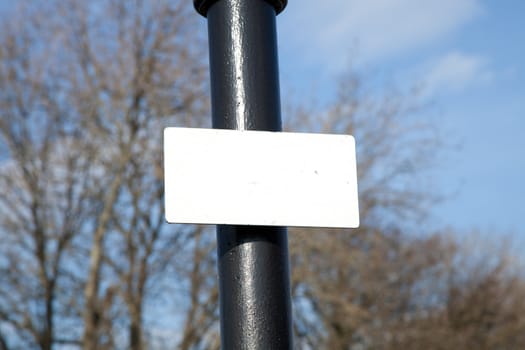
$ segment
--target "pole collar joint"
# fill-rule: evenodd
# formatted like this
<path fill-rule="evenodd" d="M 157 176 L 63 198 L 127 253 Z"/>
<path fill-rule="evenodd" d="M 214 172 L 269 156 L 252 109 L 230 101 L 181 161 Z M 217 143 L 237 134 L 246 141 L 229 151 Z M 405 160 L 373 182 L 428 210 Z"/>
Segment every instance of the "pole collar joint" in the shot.
<path fill-rule="evenodd" d="M 216 2 L 220 0 L 193 0 L 194 6 L 198 13 L 205 17 L 207 16 L 208 9 Z M 283 11 L 287 4 L 287 0 L 263 0 L 265 1 L 272 5 L 275 9 L 276 13 L 276 15 Z"/>

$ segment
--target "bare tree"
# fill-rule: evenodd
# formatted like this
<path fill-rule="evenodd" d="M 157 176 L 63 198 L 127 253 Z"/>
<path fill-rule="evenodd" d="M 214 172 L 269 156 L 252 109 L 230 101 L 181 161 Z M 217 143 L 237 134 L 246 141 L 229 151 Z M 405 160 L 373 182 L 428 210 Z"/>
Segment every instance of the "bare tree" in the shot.
<path fill-rule="evenodd" d="M 129 348 L 143 349 L 143 308 L 149 279 L 167 263 L 164 259 L 180 249 L 187 238 L 171 237 L 163 222 L 163 206 L 160 139 L 162 127 L 183 119 L 187 125 L 199 125 L 206 105 L 203 101 L 203 79 L 205 70 L 195 37 L 189 28 L 186 3 L 181 2 L 159 1 L 153 3 L 117 1 L 95 6 L 78 1 L 71 1 L 61 8 L 71 35 L 65 36 L 64 45 L 71 50 L 70 70 L 76 72 L 83 84 L 75 87 L 72 96 L 79 111 L 90 118 L 83 123 L 100 145 L 99 152 L 105 154 L 104 170 L 106 183 L 99 187 L 100 210 L 91 245 L 89 272 L 84 291 L 85 298 L 83 348 L 88 349 L 99 349 L 101 339 L 113 339 L 103 325 L 108 316 L 105 304 L 116 288 L 126 306 L 129 323 Z M 109 242 L 118 244 L 121 249 L 110 250 Z M 106 287 L 101 287 L 107 279 L 115 279 Z M 109 267 L 103 277 L 105 265 Z"/>
<path fill-rule="evenodd" d="M 512 253 L 506 248 L 501 246 L 496 249 L 488 249 L 472 243 L 466 244 L 458 247 L 453 262 L 447 272 L 439 279 L 441 288 L 435 292 L 437 296 L 425 311 L 398 324 L 389 340 L 382 348 L 387 349 L 419 349 L 423 348 L 434 349 L 521 349 L 525 344 L 524 330 L 525 320 L 523 313 L 525 292 L 522 266 L 512 259 Z"/>
<path fill-rule="evenodd" d="M 296 342 L 298 348 L 311 349 L 519 349 L 523 346 L 523 321 L 521 317 L 524 278 L 517 268 L 508 266 L 509 253 L 505 251 L 494 254 L 459 243 L 448 234 L 421 232 L 414 223 L 422 222 L 431 204 L 438 198 L 420 177 L 435 158 L 434 152 L 440 141 L 435 128 L 418 118 L 417 95 L 393 93 L 378 95 L 363 89 L 359 78 L 352 74 L 343 78 L 336 98 L 325 107 L 308 110 L 304 106 L 294 109 L 293 129 L 348 133 L 356 137 L 358 152 L 359 199 L 361 226 L 358 230 L 316 230 L 292 229 L 291 234 L 292 276 Z"/>
<path fill-rule="evenodd" d="M 81 190 L 88 178 L 90 162 L 89 153 L 84 157 L 75 157 L 74 150 L 89 149 L 77 135 L 74 126 L 77 119 L 65 117 L 67 105 L 62 104 L 60 87 L 57 81 L 48 79 L 57 72 L 53 66 L 53 39 L 50 35 L 39 31 L 44 25 L 41 18 L 27 12 L 24 29 L 15 21 L 5 22 L 0 53 L 0 83 L 1 87 L 0 112 L 0 135 L 5 153 L 0 172 L 0 182 L 3 189 L 0 199 L 0 223 L 2 238 L 0 247 L 2 254 L 0 293 L 0 318 L 18 331 L 19 340 L 29 346 L 33 344 L 42 349 L 51 349 L 54 343 L 77 343 L 77 338 L 69 338 L 66 334 L 76 334 L 65 330 L 74 328 L 67 306 L 72 291 L 68 286 L 74 282 L 75 269 L 68 265 L 72 257 L 71 248 L 77 235 L 88 222 L 88 217 L 91 211 L 89 194 Z M 40 48 L 40 42 L 49 42 L 50 52 Z M 61 326 L 57 325 L 58 317 L 64 321 Z"/>
<path fill-rule="evenodd" d="M 87 2 L 72 0 L 63 2 L 25 3 L 21 13 L 25 21 L 15 21 L 4 33 L 1 55 L 2 77 L 1 131 L 6 160 L 2 165 L 2 185 L 11 189 L 2 196 L 2 235 L 13 239 L 3 239 L 2 248 L 6 253 L 2 266 L 4 283 L 0 301 L 2 320 L 12 325 L 29 344 L 44 349 L 63 343 L 81 344 L 86 350 L 117 347 L 116 326 L 123 322 L 128 324 L 128 346 L 133 349 L 144 349 L 144 305 L 152 278 L 171 264 L 184 264 L 175 256 L 186 249 L 183 245 L 201 229 L 185 228 L 172 233 L 163 222 L 161 138 L 163 127 L 172 124 L 201 125 L 207 106 L 204 99 L 205 66 L 199 42 L 187 13 L 192 7 L 184 2 L 160 1 L 151 2 L 135 1 Z M 62 339 L 56 325 L 68 324 L 67 317 L 71 317 L 72 339 Z M 24 278 L 26 270 L 35 272 L 36 279 Z M 40 300 L 45 307 L 33 308 L 31 304 Z"/>
<path fill-rule="evenodd" d="M 440 243 L 438 239 L 411 242 L 405 232 L 408 226 L 403 223 L 423 218 L 434 195 L 419 183 L 416 175 L 429 165 L 432 159 L 431 155 L 439 139 L 430 124 L 417 119 L 417 92 L 402 94 L 396 91 L 375 93 L 368 91 L 357 74 L 353 72 L 341 77 L 335 99 L 324 106 L 309 109 L 303 105 L 292 109 L 291 128 L 320 132 L 334 132 L 354 135 L 357 145 L 359 200 L 361 227 L 356 230 L 291 230 L 291 243 L 294 303 L 297 317 L 296 331 L 299 342 L 315 348 L 346 349 L 353 345 L 365 342 L 374 324 L 403 313 L 401 309 L 410 307 L 412 285 L 425 270 L 433 268 L 436 263 L 437 257 L 418 255 L 416 247 Z"/>

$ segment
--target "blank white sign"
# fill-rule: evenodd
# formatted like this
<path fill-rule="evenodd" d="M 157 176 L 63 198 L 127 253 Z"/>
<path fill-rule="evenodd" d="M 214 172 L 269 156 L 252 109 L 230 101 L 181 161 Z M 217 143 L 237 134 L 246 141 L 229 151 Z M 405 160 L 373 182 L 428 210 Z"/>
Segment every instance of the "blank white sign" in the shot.
<path fill-rule="evenodd" d="M 185 128 L 166 128 L 164 132 L 164 152 L 166 220 L 171 223 L 182 223 L 327 227 L 359 227 L 355 148 L 354 137 L 347 135 L 337 135 Z"/>

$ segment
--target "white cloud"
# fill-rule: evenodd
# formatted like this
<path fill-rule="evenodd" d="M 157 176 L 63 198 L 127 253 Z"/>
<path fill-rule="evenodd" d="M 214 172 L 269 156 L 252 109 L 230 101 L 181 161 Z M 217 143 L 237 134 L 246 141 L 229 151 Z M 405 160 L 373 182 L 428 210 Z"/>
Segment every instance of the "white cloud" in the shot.
<path fill-rule="evenodd" d="M 439 94 L 442 92 L 460 92 L 471 86 L 483 83 L 487 83 L 491 81 L 493 77 L 493 73 L 490 69 L 488 60 L 482 56 L 465 54 L 461 52 L 451 52 L 427 64 L 422 75 L 424 82 L 426 93 L 432 95 Z"/>
<path fill-rule="evenodd" d="M 351 49 L 357 47 L 358 58 L 362 61 L 371 61 L 390 57 L 424 45 L 453 32 L 481 12 L 480 0 L 324 0 L 297 0 L 290 1 L 286 10 L 279 17 L 279 25 L 282 51 L 293 50 L 295 56 L 307 61 L 311 64 L 326 64 L 338 69 L 347 62 Z"/>

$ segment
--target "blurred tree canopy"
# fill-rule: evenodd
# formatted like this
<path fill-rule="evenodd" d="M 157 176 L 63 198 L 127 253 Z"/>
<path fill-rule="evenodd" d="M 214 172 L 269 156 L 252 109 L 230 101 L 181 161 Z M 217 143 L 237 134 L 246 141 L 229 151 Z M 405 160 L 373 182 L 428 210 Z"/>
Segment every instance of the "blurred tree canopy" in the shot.
<path fill-rule="evenodd" d="M 16 9 L 2 13 L 0 37 L 0 301 L 0 349 L 178 349 L 183 350 L 218 349 L 218 298 L 213 227 L 169 225 L 164 224 L 162 157 L 162 129 L 167 126 L 209 126 L 207 57 L 203 38 L 196 29 L 197 17 L 189 1 L 162 0 L 18 1 Z M 353 134 L 357 138 L 361 225 L 357 230 L 290 229 L 295 344 L 298 349 L 525 349 L 525 280 L 507 250 L 470 249 L 452 238 L 452 234 L 415 231 L 437 196 L 418 176 L 430 165 L 440 140 L 434 127 L 418 119 L 417 96 L 387 91 L 380 95 L 368 93 L 359 75 L 352 72 L 339 78 L 337 93 L 326 106 L 291 105 L 285 118 L 289 129 Z"/>

